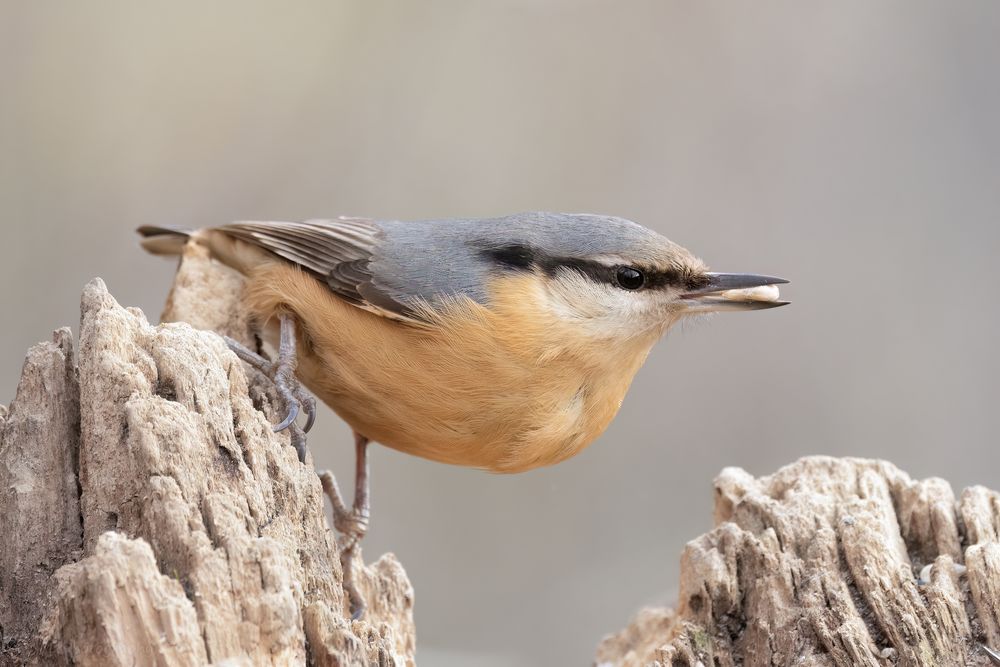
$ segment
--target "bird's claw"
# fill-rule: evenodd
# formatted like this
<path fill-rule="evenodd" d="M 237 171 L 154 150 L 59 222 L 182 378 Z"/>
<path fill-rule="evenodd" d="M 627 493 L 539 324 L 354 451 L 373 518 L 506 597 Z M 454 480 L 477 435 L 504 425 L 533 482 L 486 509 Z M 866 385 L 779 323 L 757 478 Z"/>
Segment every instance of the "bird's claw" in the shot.
<path fill-rule="evenodd" d="M 285 418 L 273 427 L 274 432 L 279 432 L 294 424 L 300 413 L 304 411 L 308 418 L 302 431 L 307 434 L 315 422 L 316 404 L 315 399 L 306 391 L 295 376 L 291 367 L 285 362 L 279 359 L 279 361 L 271 363 L 272 368 L 266 373 L 274 382 L 279 393 L 285 402 L 288 411 Z"/>
<path fill-rule="evenodd" d="M 296 451 L 298 459 L 300 463 L 305 463 L 306 451 L 306 439 L 305 434 L 302 428 L 293 423 L 290 429 L 290 440 L 292 445 Z"/>
<path fill-rule="evenodd" d="M 337 541 L 341 552 L 350 552 L 355 549 L 367 533 L 369 522 L 369 509 L 365 504 L 353 506 L 350 510 L 343 501 L 335 478 L 330 471 L 321 471 L 319 474 L 324 492 L 331 501 L 333 508 L 333 519 L 334 527 L 340 535 Z"/>
<path fill-rule="evenodd" d="M 341 534 L 337 540 L 343 574 L 343 587 L 349 598 L 352 621 L 359 619 L 365 612 L 366 604 L 356 584 L 354 571 L 361 541 L 367 532 L 369 515 L 367 507 L 361 506 L 348 509 L 343 501 L 335 478 L 330 471 L 323 471 L 319 473 L 324 492 L 330 500 L 333 507 L 334 528 Z"/>
<path fill-rule="evenodd" d="M 242 360 L 269 378 L 274 384 L 279 394 L 285 402 L 287 413 L 283 420 L 273 426 L 273 432 L 279 432 L 290 428 L 291 441 L 296 450 L 300 462 L 304 462 L 306 449 L 305 435 L 312 427 L 315 422 L 316 412 L 316 401 L 302 386 L 294 374 L 295 364 L 294 321 L 288 316 L 281 316 L 281 344 L 277 360 L 271 361 L 229 337 L 223 337 L 228 347 Z M 301 412 L 306 412 L 307 418 L 305 426 L 300 429 L 295 422 Z"/>
<path fill-rule="evenodd" d="M 316 417 L 316 403 L 315 398 L 310 395 L 299 386 L 298 389 L 301 394 L 298 398 L 307 416 L 306 424 L 303 428 L 304 433 L 308 433 L 314 425 Z"/>
<path fill-rule="evenodd" d="M 287 415 L 283 421 L 272 426 L 274 432 L 279 432 L 287 428 L 293 424 L 298 416 L 299 412 L 299 405 L 297 401 L 289 402 L 289 410 Z"/>
<path fill-rule="evenodd" d="M 355 510 L 346 514 L 334 517 L 334 525 L 337 531 L 342 534 L 338 542 L 342 550 L 350 550 L 355 548 L 365 536 L 368 530 L 369 516 L 365 513 L 361 513 Z"/>
<path fill-rule="evenodd" d="M 360 555 L 360 542 L 367 532 L 370 512 L 369 499 L 367 453 L 368 438 L 355 432 L 356 459 L 355 496 L 353 505 L 349 510 L 342 497 L 335 477 L 328 471 L 321 471 L 319 475 L 325 495 L 329 498 L 333 507 L 334 528 L 341 534 L 337 541 L 343 572 L 343 587 L 349 598 L 352 619 L 356 620 L 362 616 L 366 608 L 364 599 L 357 587 L 354 574 L 356 562 Z"/>

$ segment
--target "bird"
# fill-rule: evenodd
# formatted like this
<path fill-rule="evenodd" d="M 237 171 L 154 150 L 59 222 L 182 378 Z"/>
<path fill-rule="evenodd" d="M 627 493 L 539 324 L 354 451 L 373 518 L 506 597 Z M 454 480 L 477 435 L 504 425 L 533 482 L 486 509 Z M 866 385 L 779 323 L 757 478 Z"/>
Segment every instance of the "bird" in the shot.
<path fill-rule="evenodd" d="M 776 286 L 789 281 L 766 275 L 713 272 L 688 250 L 634 221 L 606 215 L 530 212 L 498 217 L 403 221 L 348 217 L 298 222 L 246 221 L 193 230 L 149 226 L 139 227 L 143 248 L 156 255 L 180 255 L 188 242 L 202 245 L 216 259 L 246 276 L 243 304 L 264 339 L 277 344 L 275 360 L 227 339 L 235 355 L 271 377 L 289 412 L 274 430 L 288 429 L 301 461 L 305 456 L 305 434 L 315 419 L 315 394 L 353 429 L 356 453 L 354 504 L 348 508 L 331 473 L 319 473 L 333 507 L 335 526 L 342 535 L 344 582 L 355 618 L 364 612 L 364 602 L 353 582 L 353 558 L 369 524 L 367 444 L 372 441 L 428 460 L 513 474 L 561 462 L 580 452 L 603 432 L 615 416 L 634 377 L 656 342 L 676 323 L 691 316 L 721 311 L 768 309 L 783 305 Z M 309 417 L 303 428 L 295 421 L 301 411 Z"/>

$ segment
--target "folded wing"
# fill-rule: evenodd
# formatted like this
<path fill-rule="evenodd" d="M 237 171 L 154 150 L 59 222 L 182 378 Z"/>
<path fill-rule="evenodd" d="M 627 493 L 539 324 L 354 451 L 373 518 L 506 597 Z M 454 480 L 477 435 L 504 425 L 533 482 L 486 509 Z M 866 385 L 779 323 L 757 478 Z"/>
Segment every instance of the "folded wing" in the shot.
<path fill-rule="evenodd" d="M 371 219 L 344 217 L 330 220 L 311 220 L 302 222 L 248 221 L 234 223 L 216 228 L 220 231 L 266 250 L 281 258 L 299 266 L 327 284 L 334 293 L 352 304 L 378 314 L 396 319 L 412 319 L 412 312 L 404 303 L 391 297 L 387 292 L 379 287 L 370 267 L 377 255 L 382 232 L 377 223 Z"/>

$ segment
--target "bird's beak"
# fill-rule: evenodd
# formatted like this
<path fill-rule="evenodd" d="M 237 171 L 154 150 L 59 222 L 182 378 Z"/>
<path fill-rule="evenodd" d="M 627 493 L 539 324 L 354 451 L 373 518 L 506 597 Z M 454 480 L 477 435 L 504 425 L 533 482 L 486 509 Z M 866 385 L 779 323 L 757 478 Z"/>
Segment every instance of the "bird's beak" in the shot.
<path fill-rule="evenodd" d="M 682 294 L 681 299 L 687 313 L 700 313 L 730 310 L 755 310 L 772 308 L 789 304 L 789 301 L 779 301 L 779 290 L 775 285 L 789 283 L 784 279 L 764 275 L 729 273 L 706 273 L 709 281 L 704 287 Z"/>

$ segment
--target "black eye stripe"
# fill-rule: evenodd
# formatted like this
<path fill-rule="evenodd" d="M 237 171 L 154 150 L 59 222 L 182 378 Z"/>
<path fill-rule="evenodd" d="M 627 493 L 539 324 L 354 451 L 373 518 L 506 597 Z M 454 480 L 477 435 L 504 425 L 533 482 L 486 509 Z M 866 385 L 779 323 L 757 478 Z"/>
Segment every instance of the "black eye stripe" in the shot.
<path fill-rule="evenodd" d="M 550 262 L 541 267 L 552 277 L 559 269 L 574 269 L 594 281 L 626 289 L 661 289 L 671 287 L 687 289 L 693 289 L 696 281 L 700 287 L 699 277 L 687 275 L 675 270 L 660 271 L 648 269 L 640 266 L 630 266 L 626 265 L 610 266 L 591 260 L 582 260 L 571 258 L 552 258 Z M 641 286 L 636 287 L 628 287 L 622 283 L 618 272 L 623 269 L 628 269 L 636 271 L 642 274 Z"/>
<path fill-rule="evenodd" d="M 483 253 L 504 267 L 515 269 L 526 269 L 531 267 L 535 263 L 536 255 L 535 251 L 530 247 L 522 245 L 510 245 L 494 248 L 490 248 L 483 251 Z"/>
<path fill-rule="evenodd" d="M 671 269 L 667 270 L 657 270 L 637 265 L 625 265 L 611 266 L 592 260 L 575 258 L 550 256 L 533 247 L 522 244 L 512 244 L 503 246 L 483 248 L 479 252 L 506 270 L 529 270 L 539 269 L 552 278 L 561 270 L 574 270 L 594 281 L 627 289 L 639 289 L 623 286 L 617 272 L 623 269 L 630 269 L 642 274 L 641 289 L 653 289 L 669 287 L 688 289 L 695 289 L 702 286 L 706 277 Z"/>

